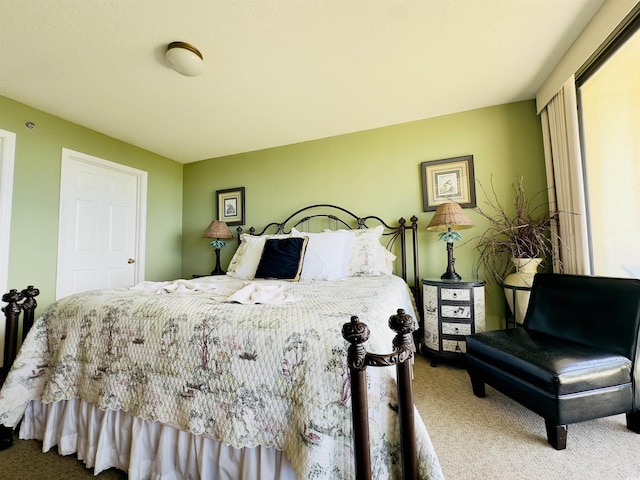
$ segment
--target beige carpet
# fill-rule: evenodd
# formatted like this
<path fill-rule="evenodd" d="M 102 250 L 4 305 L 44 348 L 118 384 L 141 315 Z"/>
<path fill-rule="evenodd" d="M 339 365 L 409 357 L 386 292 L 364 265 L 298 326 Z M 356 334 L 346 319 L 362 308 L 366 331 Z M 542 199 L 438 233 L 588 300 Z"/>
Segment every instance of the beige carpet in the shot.
<path fill-rule="evenodd" d="M 416 360 L 414 389 L 416 404 L 426 424 L 448 480 L 494 479 L 531 480 L 551 479 L 558 480 L 640 480 L 640 436 L 626 430 L 624 414 L 616 416 L 569 426 L 567 449 L 558 452 L 547 444 L 543 419 L 523 408 L 489 387 L 486 398 L 480 399 L 473 396 L 466 371 L 443 363 L 432 369 L 428 360 L 418 356 Z M 53 450 L 43 455 L 39 441 L 16 441 L 12 448 L 0 452 L 0 479 L 11 480 L 49 479 L 56 480 L 95 478 L 102 480 L 126 479 L 126 475 L 113 469 L 94 477 L 93 472 L 72 456 L 60 457 Z"/>
<path fill-rule="evenodd" d="M 127 474 L 114 469 L 102 472 L 99 476 L 94 476 L 93 470 L 88 468 L 73 455 L 63 456 L 58 455 L 55 448 L 46 453 L 42 453 L 42 443 L 34 440 L 16 440 L 11 448 L 0 452 L 0 480 L 68 480 L 96 478 L 100 480 L 127 480 Z"/>
<path fill-rule="evenodd" d="M 617 479 L 640 480 L 640 436 L 626 429 L 625 416 L 620 415 L 568 426 L 567 450 L 557 451 L 546 442 L 545 420 L 487 386 L 487 398 L 474 397 L 466 370 L 441 364 L 433 369 L 423 357 L 418 357 L 415 365 L 414 399 L 430 434 L 446 478 L 451 480 L 504 479 L 533 480 L 545 479 L 564 480 L 612 480 Z"/>

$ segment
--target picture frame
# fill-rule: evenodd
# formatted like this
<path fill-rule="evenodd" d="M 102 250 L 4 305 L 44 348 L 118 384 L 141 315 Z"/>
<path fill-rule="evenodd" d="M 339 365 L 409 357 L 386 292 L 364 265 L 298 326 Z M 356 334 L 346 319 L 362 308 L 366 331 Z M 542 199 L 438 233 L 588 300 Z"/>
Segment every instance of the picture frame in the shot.
<path fill-rule="evenodd" d="M 216 191 L 217 205 L 217 219 L 225 222 L 230 226 L 245 224 L 245 187 L 238 187 L 229 189 L 221 190 Z"/>
<path fill-rule="evenodd" d="M 450 201 L 456 202 L 463 208 L 472 208 L 476 206 L 475 180 L 473 162 L 473 155 L 467 155 L 458 157 L 422 162 L 421 168 L 423 203 L 423 211 L 435 211 L 440 204 Z"/>

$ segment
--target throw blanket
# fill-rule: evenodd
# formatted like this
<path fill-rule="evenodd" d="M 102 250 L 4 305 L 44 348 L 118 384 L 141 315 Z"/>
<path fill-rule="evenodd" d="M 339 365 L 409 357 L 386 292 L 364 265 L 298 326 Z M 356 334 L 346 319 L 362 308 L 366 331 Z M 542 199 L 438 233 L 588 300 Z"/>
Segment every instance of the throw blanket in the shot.
<path fill-rule="evenodd" d="M 294 302 L 298 300 L 298 298 L 286 292 L 283 285 L 265 285 L 255 282 L 251 282 L 230 296 L 227 301 L 245 304 L 276 304 Z"/>
<path fill-rule="evenodd" d="M 292 282 L 264 281 L 265 285 L 283 286 L 300 301 L 270 305 L 245 305 L 226 302 L 229 292 L 239 291 L 245 284 L 224 276 L 199 279 L 204 283 L 215 283 L 217 290 L 152 296 L 128 289 L 92 291 L 67 297 L 49 306 L 31 329 L 0 393 L 0 423 L 14 427 L 23 415 L 28 402 L 37 399 L 47 403 L 79 397 L 105 410 L 123 410 L 144 419 L 170 424 L 193 434 L 210 436 L 237 448 L 261 445 L 284 450 L 300 479 L 348 479 L 354 477 L 349 379 L 346 361 L 346 343 L 341 335 L 341 326 L 355 314 L 372 329 L 366 349 L 378 352 L 390 352 L 393 333 L 386 324 L 399 307 L 416 318 L 409 289 L 400 278 L 392 276 L 354 278 L 333 282 Z M 368 371 L 369 407 L 373 471 L 375 479 L 400 478 L 395 369 L 371 367 Z M 420 478 L 442 479 L 440 467 L 424 424 L 416 410 L 416 425 Z"/>
<path fill-rule="evenodd" d="M 247 304 L 272 304 L 287 303 L 297 301 L 298 298 L 285 291 L 285 285 L 266 285 L 256 282 L 250 282 L 230 294 L 228 288 L 220 288 L 215 283 L 197 282 L 181 279 L 171 281 L 159 282 L 145 281 L 129 288 L 132 290 L 150 294 L 184 293 L 207 292 L 216 292 L 222 295 L 228 294 L 227 302 Z"/>
<path fill-rule="evenodd" d="M 162 294 L 177 292 L 183 293 L 196 292 L 204 292 L 217 290 L 217 286 L 212 283 L 198 283 L 183 279 L 177 279 L 179 280 L 160 282 L 154 282 L 148 281 L 142 282 L 130 288 L 131 290 L 143 292 L 147 293 Z"/>

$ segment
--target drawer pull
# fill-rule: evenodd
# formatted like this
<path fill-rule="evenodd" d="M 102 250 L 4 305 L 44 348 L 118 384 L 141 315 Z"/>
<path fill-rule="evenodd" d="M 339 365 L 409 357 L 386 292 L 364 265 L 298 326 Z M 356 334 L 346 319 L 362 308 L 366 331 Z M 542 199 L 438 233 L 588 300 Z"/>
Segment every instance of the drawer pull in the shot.
<path fill-rule="evenodd" d="M 471 306 L 461 306 L 443 305 L 441 308 L 441 313 L 443 317 L 456 318 L 471 318 Z"/>
<path fill-rule="evenodd" d="M 471 293 L 470 289 L 452 288 L 443 288 L 440 293 L 440 298 L 444 300 L 465 301 L 471 301 Z"/>
<path fill-rule="evenodd" d="M 463 335 L 468 335 L 472 333 L 472 328 L 470 323 L 464 323 L 460 324 L 458 323 L 442 322 L 441 326 L 441 330 L 443 334 L 462 336 Z"/>

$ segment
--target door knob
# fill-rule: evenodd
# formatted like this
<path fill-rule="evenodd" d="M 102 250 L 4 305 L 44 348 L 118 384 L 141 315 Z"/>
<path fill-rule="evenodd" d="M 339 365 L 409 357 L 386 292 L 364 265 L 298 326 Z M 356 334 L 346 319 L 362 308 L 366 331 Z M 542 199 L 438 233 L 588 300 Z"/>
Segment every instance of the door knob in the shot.
<path fill-rule="evenodd" d="M 135 263 L 135 259 L 131 258 L 128 259 L 128 264 L 132 264 Z"/>

